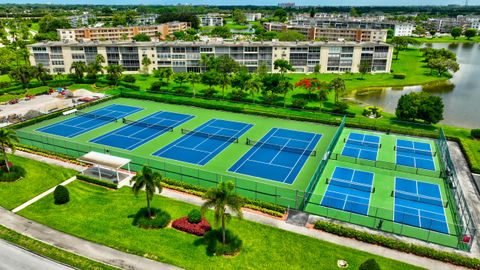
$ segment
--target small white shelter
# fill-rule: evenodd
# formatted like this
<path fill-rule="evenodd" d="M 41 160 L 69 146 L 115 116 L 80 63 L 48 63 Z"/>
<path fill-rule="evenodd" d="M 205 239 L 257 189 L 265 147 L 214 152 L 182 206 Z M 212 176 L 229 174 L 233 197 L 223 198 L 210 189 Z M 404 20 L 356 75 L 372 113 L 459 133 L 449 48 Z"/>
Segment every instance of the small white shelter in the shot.
<path fill-rule="evenodd" d="M 119 169 L 127 164 L 129 174 L 130 172 L 130 168 L 129 164 L 132 160 L 124 158 L 110 155 L 92 151 L 82 156 L 77 159 L 78 161 L 90 164 L 97 168 L 99 179 L 102 179 L 102 172 L 104 177 L 111 180 L 116 173 L 116 182 L 119 183 Z"/>

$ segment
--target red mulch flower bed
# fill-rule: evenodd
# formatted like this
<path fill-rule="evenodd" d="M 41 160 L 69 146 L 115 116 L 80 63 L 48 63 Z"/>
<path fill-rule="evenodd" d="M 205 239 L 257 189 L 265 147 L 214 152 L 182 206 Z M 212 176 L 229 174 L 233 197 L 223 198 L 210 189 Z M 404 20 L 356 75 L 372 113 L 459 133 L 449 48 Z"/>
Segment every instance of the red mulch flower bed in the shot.
<path fill-rule="evenodd" d="M 172 222 L 172 227 L 179 230 L 192 234 L 199 236 L 203 236 L 207 231 L 211 230 L 211 227 L 207 220 L 203 218 L 198 224 L 191 223 L 188 221 L 188 217 L 182 217 Z"/>

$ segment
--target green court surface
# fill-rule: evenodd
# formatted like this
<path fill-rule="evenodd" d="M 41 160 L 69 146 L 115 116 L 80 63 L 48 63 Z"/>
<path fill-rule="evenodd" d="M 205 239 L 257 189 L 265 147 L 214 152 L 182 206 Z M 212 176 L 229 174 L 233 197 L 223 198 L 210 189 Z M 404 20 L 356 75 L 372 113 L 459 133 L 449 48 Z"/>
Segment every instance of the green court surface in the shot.
<path fill-rule="evenodd" d="M 461 230 L 456 224 L 455 203 L 448 194 L 449 190 L 443 179 L 439 177 L 440 169 L 438 154 L 434 158 L 436 171 L 432 172 L 410 168 L 396 168 L 395 163 L 396 154 L 394 147 L 397 138 L 429 143 L 433 151 L 437 151 L 437 147 L 433 140 L 424 139 L 379 133 L 345 128 L 320 178 L 304 211 L 318 215 L 367 227 L 423 240 L 455 248 L 459 248 L 461 236 Z M 395 177 L 436 184 L 440 187 L 441 197 L 444 202 L 449 202 L 445 211 L 445 218 L 449 233 L 442 233 L 394 222 L 394 198 L 391 192 L 395 190 Z M 341 167 L 373 173 L 373 186 L 375 190 L 370 195 L 367 215 L 325 206 L 324 199 L 328 186 L 327 179 L 332 178 L 334 171 L 337 167 Z M 342 153 L 346 140 L 351 132 L 379 136 L 381 145 L 378 151 L 377 161 L 342 156 Z"/>
<path fill-rule="evenodd" d="M 139 107 L 144 109 L 125 118 L 132 120 L 137 120 L 159 111 L 164 111 L 191 115 L 195 117 L 175 128 L 173 132 L 167 132 L 130 151 L 88 142 L 93 139 L 121 127 L 126 126 L 121 121 L 109 123 L 72 138 L 66 138 L 36 131 L 36 129 L 60 122 L 75 116 L 62 116 L 20 129 L 18 133 L 22 143 L 77 157 L 90 151 L 104 152 L 123 157 L 132 159 L 132 169 L 137 170 L 144 165 L 148 165 L 163 172 L 168 177 L 204 187 L 210 187 L 223 180 L 231 180 L 235 182 L 239 193 L 250 198 L 259 199 L 292 207 L 298 207 L 303 193 L 334 134 L 336 127 L 307 122 L 303 122 L 272 118 L 205 109 L 194 107 L 175 105 L 141 100 L 118 98 L 88 108 L 82 111 L 92 111 L 113 104 L 118 104 Z M 253 140 L 259 140 L 273 128 L 280 128 L 321 134 L 322 136 L 315 148 L 318 154 L 309 157 L 292 184 L 286 184 L 266 179 L 253 177 L 243 174 L 232 173 L 227 170 L 253 147 L 245 144 L 247 137 Z M 207 163 L 202 166 L 151 155 L 184 135 L 180 132 L 181 128 L 192 130 L 210 120 L 214 118 L 245 123 L 254 125 L 239 138 L 239 143 L 232 143 Z"/>

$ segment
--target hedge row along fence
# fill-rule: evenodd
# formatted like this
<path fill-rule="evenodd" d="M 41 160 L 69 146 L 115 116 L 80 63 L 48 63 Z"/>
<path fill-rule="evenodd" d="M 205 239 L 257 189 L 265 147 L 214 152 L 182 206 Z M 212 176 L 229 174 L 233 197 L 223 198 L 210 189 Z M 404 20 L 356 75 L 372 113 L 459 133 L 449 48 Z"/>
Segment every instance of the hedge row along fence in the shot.
<path fill-rule="evenodd" d="M 317 221 L 314 225 L 315 229 L 338 235 L 344 237 L 352 238 L 361 241 L 397 250 L 402 252 L 409 253 L 449 263 L 474 269 L 480 269 L 480 260 L 476 258 L 472 258 L 449 252 L 436 250 L 436 249 L 426 247 L 409 243 L 383 236 L 361 231 L 335 224 L 323 221 Z"/>
<path fill-rule="evenodd" d="M 117 189 L 118 187 L 118 185 L 117 184 L 112 182 L 106 181 L 100 179 L 87 176 L 82 174 L 78 174 L 76 177 L 77 179 L 82 181 L 91 183 L 97 185 L 105 187 L 112 189 Z"/>

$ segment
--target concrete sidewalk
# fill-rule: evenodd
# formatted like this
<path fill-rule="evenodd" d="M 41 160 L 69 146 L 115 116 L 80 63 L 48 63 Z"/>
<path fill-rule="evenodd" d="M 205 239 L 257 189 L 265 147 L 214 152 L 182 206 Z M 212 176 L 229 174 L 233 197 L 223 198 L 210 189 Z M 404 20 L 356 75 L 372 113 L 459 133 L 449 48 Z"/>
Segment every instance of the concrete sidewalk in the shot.
<path fill-rule="evenodd" d="M 157 269 L 175 270 L 181 268 L 145 258 L 135 255 L 123 252 L 101 245 L 72 236 L 24 218 L 0 207 L 0 224 L 10 229 L 27 236 L 76 254 L 97 261 L 124 269 L 146 270 Z"/>

